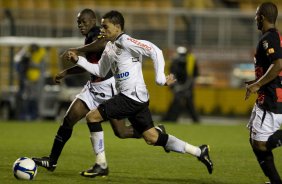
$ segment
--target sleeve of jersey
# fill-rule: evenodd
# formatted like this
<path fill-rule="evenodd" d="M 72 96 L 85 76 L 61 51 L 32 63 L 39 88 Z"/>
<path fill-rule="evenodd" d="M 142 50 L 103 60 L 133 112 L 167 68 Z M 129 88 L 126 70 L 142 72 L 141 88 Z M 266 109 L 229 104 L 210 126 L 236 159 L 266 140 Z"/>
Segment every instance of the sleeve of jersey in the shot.
<path fill-rule="evenodd" d="M 276 35 L 273 34 L 266 39 L 268 40 L 263 40 L 262 44 L 263 44 L 266 54 L 270 59 L 272 62 L 280 58 L 282 59 L 282 49 L 280 45 L 280 38 L 278 34 Z"/>
<path fill-rule="evenodd" d="M 162 52 L 157 46 L 152 43 L 148 41 L 142 40 L 137 40 L 132 38 L 128 38 L 128 39 L 125 43 L 126 47 L 130 50 L 134 52 L 151 58 L 154 64 L 155 76 L 155 80 L 158 85 L 165 85 L 166 81 L 166 79 L 164 71 L 165 64 L 164 57 Z"/>
<path fill-rule="evenodd" d="M 102 58 L 100 59 L 98 64 L 93 64 L 87 61 L 87 59 L 81 56 L 78 56 L 79 59 L 78 60 L 77 65 L 83 68 L 90 73 L 97 76 L 101 77 L 105 77 L 108 72 L 110 68 L 107 64 L 106 60 L 102 60 Z"/>

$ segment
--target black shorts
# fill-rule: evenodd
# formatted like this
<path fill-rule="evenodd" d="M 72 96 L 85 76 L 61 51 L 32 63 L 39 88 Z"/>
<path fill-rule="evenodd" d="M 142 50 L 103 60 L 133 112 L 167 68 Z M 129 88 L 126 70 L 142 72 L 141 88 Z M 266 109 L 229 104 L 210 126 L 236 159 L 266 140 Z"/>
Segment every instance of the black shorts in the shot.
<path fill-rule="evenodd" d="M 149 102 L 141 103 L 134 100 L 122 94 L 117 94 L 119 95 L 116 95 L 112 98 L 104 102 L 98 106 L 98 109 L 104 120 L 113 119 L 123 119 L 128 118 L 134 129 L 140 134 L 154 126 L 152 118 L 151 113 L 148 107 L 149 106 Z"/>

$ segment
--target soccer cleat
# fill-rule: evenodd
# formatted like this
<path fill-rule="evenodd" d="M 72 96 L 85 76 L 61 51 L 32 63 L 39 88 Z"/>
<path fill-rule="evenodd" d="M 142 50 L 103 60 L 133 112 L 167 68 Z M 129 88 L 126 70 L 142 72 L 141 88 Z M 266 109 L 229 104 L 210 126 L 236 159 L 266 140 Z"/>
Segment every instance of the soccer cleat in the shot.
<path fill-rule="evenodd" d="M 45 157 L 47 156 L 40 158 L 32 158 L 32 159 L 36 164 L 37 165 L 45 168 L 49 171 L 53 172 L 56 168 L 57 165 L 56 164 L 51 162 L 49 157 Z"/>
<path fill-rule="evenodd" d="M 212 174 L 213 170 L 213 164 L 209 156 L 209 146 L 207 145 L 202 145 L 198 147 L 201 149 L 201 153 L 199 157 L 198 158 L 199 162 L 200 161 L 207 167 L 209 174 Z"/>
<path fill-rule="evenodd" d="M 107 166 L 104 170 L 99 164 L 96 163 L 94 166 L 85 171 L 80 172 L 80 174 L 81 176 L 93 178 L 97 176 L 101 176 L 104 177 L 108 175 L 109 174 L 109 170 Z"/>
<path fill-rule="evenodd" d="M 164 125 L 160 124 L 156 126 L 155 125 L 156 130 L 160 133 L 166 134 L 166 131 Z M 171 151 L 169 150 L 165 148 L 167 147 L 163 146 L 165 152 L 168 153 Z"/>

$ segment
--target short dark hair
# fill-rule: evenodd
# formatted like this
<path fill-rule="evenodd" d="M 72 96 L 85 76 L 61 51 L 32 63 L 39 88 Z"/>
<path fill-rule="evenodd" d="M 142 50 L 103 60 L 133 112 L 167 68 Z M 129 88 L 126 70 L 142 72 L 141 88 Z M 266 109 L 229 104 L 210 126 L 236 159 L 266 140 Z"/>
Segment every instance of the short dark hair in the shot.
<path fill-rule="evenodd" d="M 82 15 L 83 14 L 87 14 L 92 18 L 96 19 L 96 16 L 94 11 L 90 9 L 86 8 L 87 9 L 83 9 L 80 13 Z"/>
<path fill-rule="evenodd" d="M 274 3 L 270 2 L 264 2 L 266 3 L 262 3 L 259 8 L 259 12 L 258 12 L 259 14 L 264 16 L 269 22 L 274 24 L 276 21 L 278 15 L 278 11 L 277 7 Z"/>
<path fill-rule="evenodd" d="M 121 26 L 121 30 L 124 30 L 124 19 L 123 15 L 120 12 L 113 10 L 105 14 L 102 18 L 105 19 L 109 19 L 111 23 L 115 24 L 115 25 L 117 24 Z"/>

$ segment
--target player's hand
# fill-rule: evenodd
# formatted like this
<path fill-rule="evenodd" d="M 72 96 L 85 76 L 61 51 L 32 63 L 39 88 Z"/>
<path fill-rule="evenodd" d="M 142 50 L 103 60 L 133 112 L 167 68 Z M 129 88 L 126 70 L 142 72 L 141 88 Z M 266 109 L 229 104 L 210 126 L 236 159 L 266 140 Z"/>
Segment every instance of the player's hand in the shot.
<path fill-rule="evenodd" d="M 256 82 L 258 80 L 252 80 L 250 81 L 246 81 L 245 83 L 246 85 L 250 85 Z"/>
<path fill-rule="evenodd" d="M 61 83 L 61 79 L 63 79 L 66 75 L 66 71 L 63 71 L 55 75 L 54 80 L 54 81 L 56 84 L 60 84 Z"/>
<path fill-rule="evenodd" d="M 166 76 L 166 81 L 165 85 L 170 86 L 176 82 L 177 81 L 174 75 L 172 74 L 170 74 Z"/>
<path fill-rule="evenodd" d="M 78 57 L 76 53 L 72 51 L 68 51 L 66 55 L 66 60 L 71 62 L 75 64 L 77 63 L 78 59 Z"/>
<path fill-rule="evenodd" d="M 67 58 L 68 60 L 68 55 L 70 51 L 75 53 L 76 55 L 78 52 L 76 48 L 71 48 L 63 52 L 60 56 L 60 58 L 64 61 L 68 61 Z"/>
<path fill-rule="evenodd" d="M 260 88 L 260 85 L 256 82 L 254 83 L 249 83 L 251 84 L 246 83 L 246 89 L 245 100 L 247 100 L 250 96 L 252 93 L 256 93 Z"/>

